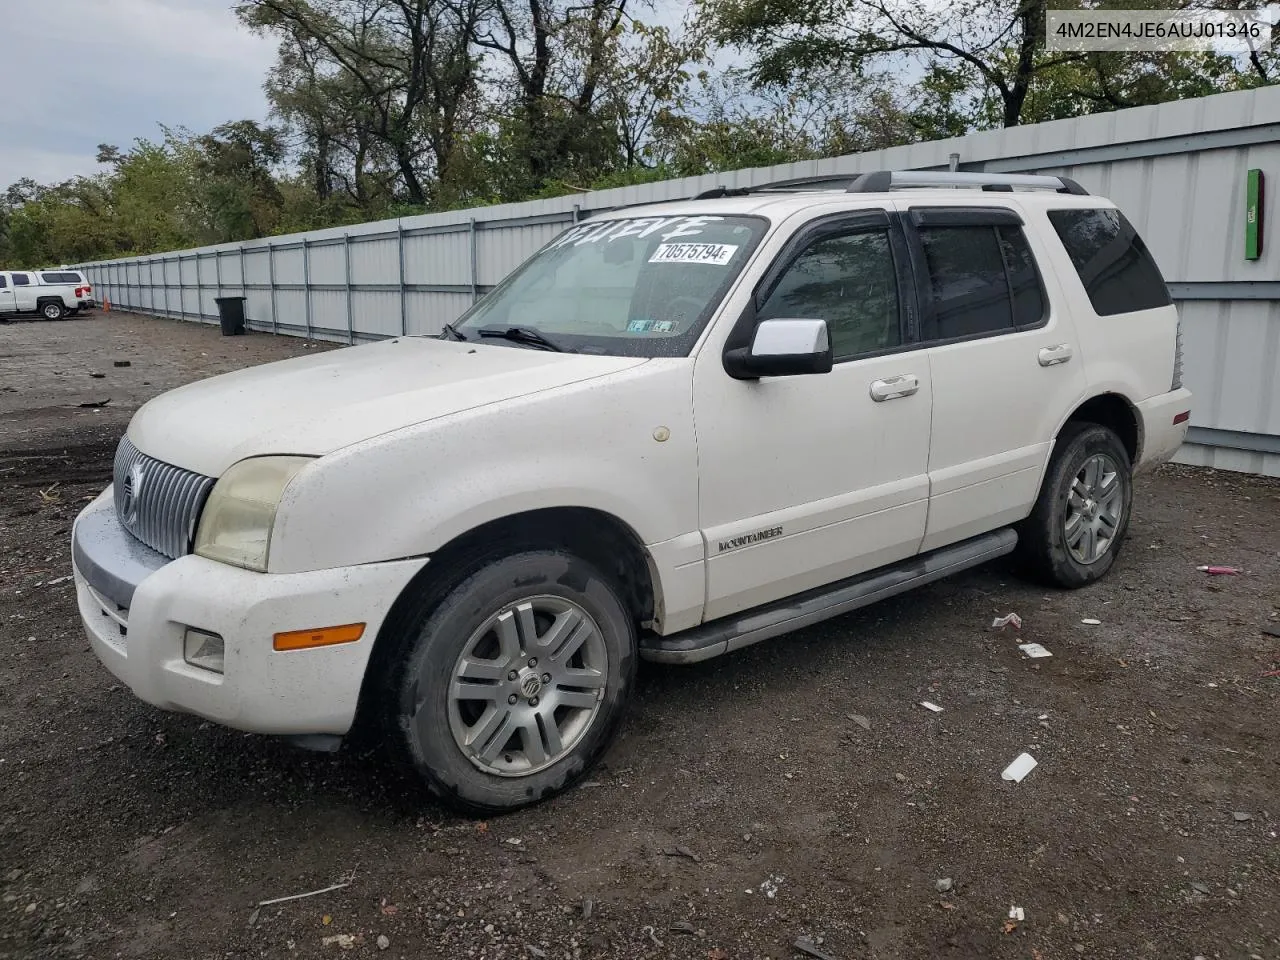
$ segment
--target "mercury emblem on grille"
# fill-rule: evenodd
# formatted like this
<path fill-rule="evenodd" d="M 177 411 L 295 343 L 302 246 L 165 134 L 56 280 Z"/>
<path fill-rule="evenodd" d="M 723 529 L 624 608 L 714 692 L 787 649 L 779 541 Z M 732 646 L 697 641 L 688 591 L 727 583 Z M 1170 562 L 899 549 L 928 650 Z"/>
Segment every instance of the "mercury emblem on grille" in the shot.
<path fill-rule="evenodd" d="M 133 523 L 137 518 L 137 509 L 140 498 L 144 476 L 144 472 L 141 463 L 135 463 L 129 470 L 123 480 L 123 494 L 121 502 L 121 520 L 127 524 Z"/>

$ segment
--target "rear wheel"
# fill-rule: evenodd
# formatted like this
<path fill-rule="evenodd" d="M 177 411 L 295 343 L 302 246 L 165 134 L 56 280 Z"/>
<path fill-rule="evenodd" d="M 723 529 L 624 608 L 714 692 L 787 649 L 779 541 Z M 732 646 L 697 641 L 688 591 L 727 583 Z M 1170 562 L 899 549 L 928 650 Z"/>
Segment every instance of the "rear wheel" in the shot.
<path fill-rule="evenodd" d="M 61 320 L 66 313 L 65 307 L 59 301 L 47 301 L 40 305 L 40 311 L 43 317 L 48 320 L 53 321 Z"/>
<path fill-rule="evenodd" d="M 630 694 L 636 663 L 635 624 L 613 583 L 588 562 L 561 550 L 523 552 L 490 561 L 447 592 L 438 603 L 407 615 L 401 626 L 398 654 L 384 660 L 378 690 L 391 746 L 438 797 L 467 812 L 486 814 L 525 806 L 564 790 L 589 769 L 611 742 Z"/>
<path fill-rule="evenodd" d="M 1060 433 L 1038 500 L 1031 514 L 1019 527 L 1019 556 L 1028 572 L 1039 581 L 1066 588 L 1082 587 L 1103 577 L 1115 561 L 1128 528 L 1132 499 L 1131 461 L 1124 445 L 1112 430 L 1096 424 L 1072 421 Z"/>

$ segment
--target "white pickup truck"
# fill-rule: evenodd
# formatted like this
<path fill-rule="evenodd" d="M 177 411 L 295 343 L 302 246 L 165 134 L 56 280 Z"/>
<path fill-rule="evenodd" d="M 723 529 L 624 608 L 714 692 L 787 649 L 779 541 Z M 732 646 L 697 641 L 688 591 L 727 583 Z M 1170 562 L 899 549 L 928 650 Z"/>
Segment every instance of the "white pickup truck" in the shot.
<path fill-rule="evenodd" d="M 41 272 L 33 271 L 0 272 L 0 316 L 27 313 L 38 314 L 49 320 L 60 320 L 69 315 L 73 315 L 88 304 L 83 301 L 88 299 L 87 284 L 71 282 L 52 282 L 41 278 Z"/>
<path fill-rule="evenodd" d="M 1151 255 L 1119 210 L 1063 177 L 880 173 L 840 181 L 792 182 L 607 213 L 568 229 L 436 338 L 410 337 L 252 368 L 181 388 L 150 401 L 134 417 L 116 455 L 114 482 L 74 523 L 73 556 L 80 612 L 96 655 L 143 700 L 235 727 L 331 748 L 358 723 L 375 734 L 442 798 L 467 811 L 509 810 L 564 790 L 606 750 L 631 692 L 637 658 L 680 664 L 725 654 L 1015 551 L 1026 574 L 1065 589 L 1097 581 L 1116 561 L 1130 519 L 1133 471 L 1168 459 L 1185 438 L 1191 395 L 1182 386 L 1179 317 Z"/>

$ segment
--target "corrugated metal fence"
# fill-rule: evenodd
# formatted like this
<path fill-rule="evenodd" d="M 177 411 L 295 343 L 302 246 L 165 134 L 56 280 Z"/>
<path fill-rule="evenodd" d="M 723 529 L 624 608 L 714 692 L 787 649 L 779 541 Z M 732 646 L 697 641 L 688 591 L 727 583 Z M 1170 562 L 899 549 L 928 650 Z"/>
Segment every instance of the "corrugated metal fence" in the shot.
<path fill-rule="evenodd" d="M 885 169 L 957 169 L 969 171 L 1063 173 L 1120 205 L 1150 245 L 1182 310 L 1187 350 L 1186 383 L 1197 393 L 1192 432 L 1179 460 L 1280 476 L 1280 237 L 1271 240 L 1257 261 L 1244 260 L 1245 179 L 1248 168 L 1261 168 L 1273 178 L 1263 217 L 1276 234 L 1276 195 L 1280 193 L 1280 87 L 1270 87 L 823 160 L 695 177 L 547 200 L 443 213 L 156 255 L 82 265 L 96 288 L 116 306 L 192 321 L 216 322 L 216 297 L 244 295 L 251 329 L 353 342 L 406 334 L 434 334 L 568 224 L 599 211 L 625 205 L 686 197 L 717 186 L 748 186 L 789 178 Z"/>

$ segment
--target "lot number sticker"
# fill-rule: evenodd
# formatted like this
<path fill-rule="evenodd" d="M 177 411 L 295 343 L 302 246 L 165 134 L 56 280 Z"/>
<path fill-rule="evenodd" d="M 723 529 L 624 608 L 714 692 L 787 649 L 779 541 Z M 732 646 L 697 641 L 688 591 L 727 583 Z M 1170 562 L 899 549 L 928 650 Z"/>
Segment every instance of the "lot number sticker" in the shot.
<path fill-rule="evenodd" d="M 649 259 L 649 263 L 682 263 L 705 264 L 723 266 L 728 264 L 738 249 L 738 245 L 702 243 L 666 243 L 658 246 Z"/>

